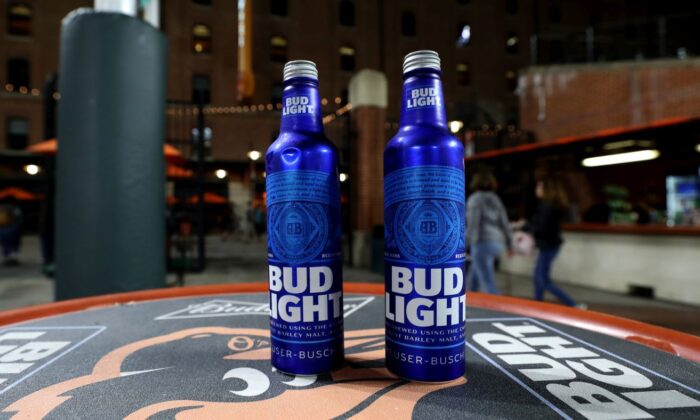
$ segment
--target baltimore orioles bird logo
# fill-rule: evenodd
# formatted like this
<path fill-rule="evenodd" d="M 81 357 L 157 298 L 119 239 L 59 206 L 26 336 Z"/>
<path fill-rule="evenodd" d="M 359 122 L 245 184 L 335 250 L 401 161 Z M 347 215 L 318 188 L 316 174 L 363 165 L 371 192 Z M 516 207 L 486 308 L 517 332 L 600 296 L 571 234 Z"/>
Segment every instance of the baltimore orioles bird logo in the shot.
<path fill-rule="evenodd" d="M 277 418 L 281 419 L 310 418 L 367 418 L 386 417 L 390 412 L 392 418 L 409 418 L 419 399 L 432 392 L 464 384 L 465 379 L 435 385 L 405 381 L 389 373 L 384 367 L 384 329 L 349 331 L 345 332 L 346 367 L 327 375 L 294 377 L 273 371 L 269 362 L 270 352 L 269 331 L 261 329 L 203 327 L 182 330 L 128 344 L 112 351 L 97 361 L 91 373 L 48 386 L 24 397 L 5 408 L 4 413 L 13 414 L 12 419 L 39 419 L 48 416 L 59 418 L 76 417 L 86 418 L 117 417 L 131 420 L 157 418 L 197 419 L 208 418 Z"/>

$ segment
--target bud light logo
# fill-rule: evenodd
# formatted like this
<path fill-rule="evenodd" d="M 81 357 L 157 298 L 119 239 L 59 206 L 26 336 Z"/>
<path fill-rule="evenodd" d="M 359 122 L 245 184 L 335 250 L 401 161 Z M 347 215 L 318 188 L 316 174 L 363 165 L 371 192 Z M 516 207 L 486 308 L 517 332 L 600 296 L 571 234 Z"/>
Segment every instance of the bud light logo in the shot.
<path fill-rule="evenodd" d="M 0 394 L 4 393 L 48 365 L 75 349 L 106 329 L 106 327 L 98 326 L 86 326 L 84 327 L 17 327 L 5 329 L 0 332 Z"/>
<path fill-rule="evenodd" d="M 282 116 L 294 115 L 303 114 L 314 114 L 315 106 L 311 104 L 310 98 L 307 96 L 292 96 L 284 98 L 284 106 L 282 110 Z"/>
<path fill-rule="evenodd" d="M 416 108 L 441 106 L 441 95 L 437 88 L 429 87 L 410 89 L 410 97 L 406 101 L 406 109 L 410 110 Z"/>
<path fill-rule="evenodd" d="M 684 414 L 673 410 L 700 407 L 699 390 L 663 376 L 654 371 L 536 320 L 527 318 L 507 318 L 502 320 L 492 319 L 469 319 L 470 337 L 466 345 L 564 418 L 571 418 L 576 414 L 589 419 L 612 419 L 653 418 L 657 414 L 681 419 Z"/>

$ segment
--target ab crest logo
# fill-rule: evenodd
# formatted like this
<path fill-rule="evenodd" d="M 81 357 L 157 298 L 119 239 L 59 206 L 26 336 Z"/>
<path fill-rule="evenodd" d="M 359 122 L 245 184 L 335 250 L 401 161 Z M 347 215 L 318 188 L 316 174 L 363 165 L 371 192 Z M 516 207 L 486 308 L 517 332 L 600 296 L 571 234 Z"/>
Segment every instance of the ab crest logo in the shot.
<path fill-rule="evenodd" d="M 294 264 L 302 264 L 312 260 L 324 249 L 328 238 L 328 217 L 323 205 L 316 203 L 304 202 L 287 203 L 271 206 L 270 213 L 270 219 L 273 223 L 270 244 L 275 257 Z"/>
<path fill-rule="evenodd" d="M 345 331 L 346 367 L 326 375 L 297 377 L 276 372 L 270 366 L 270 342 L 268 330 L 251 328 L 232 328 L 211 326 L 179 330 L 122 345 L 100 358 L 88 373 L 42 388 L 11 403 L 0 413 L 16 418 L 74 418 L 78 406 L 82 418 L 117 418 L 136 419 L 159 418 L 195 419 L 208 418 L 271 418 L 348 418 L 357 414 L 368 418 L 381 418 L 390 413 L 395 418 L 409 418 L 421 398 L 436 391 L 462 385 L 467 381 L 463 378 L 449 383 L 432 385 L 405 381 L 391 374 L 383 367 L 384 347 L 384 329 Z M 281 407 L 293 409 L 293 414 L 279 411 Z"/>
<path fill-rule="evenodd" d="M 420 200 L 402 202 L 396 210 L 393 222 L 394 231 L 397 236 L 397 244 L 402 255 L 413 262 L 424 264 L 438 264 L 454 258 L 464 231 L 462 219 L 457 204 L 449 200 Z"/>

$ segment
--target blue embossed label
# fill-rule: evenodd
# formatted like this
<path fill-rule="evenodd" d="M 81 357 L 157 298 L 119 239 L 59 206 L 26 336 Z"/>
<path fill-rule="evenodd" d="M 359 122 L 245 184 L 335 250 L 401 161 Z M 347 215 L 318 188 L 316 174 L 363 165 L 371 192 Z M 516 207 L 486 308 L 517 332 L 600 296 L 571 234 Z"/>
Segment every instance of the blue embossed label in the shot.
<path fill-rule="evenodd" d="M 392 371 L 411 375 L 414 379 L 445 380 L 460 376 L 464 371 L 464 337 L 465 303 L 464 267 L 465 255 L 465 205 L 464 174 L 462 170 L 447 166 L 417 166 L 396 170 L 385 177 L 386 344 L 387 350 L 387 364 Z"/>
<path fill-rule="evenodd" d="M 309 170 L 286 170 L 267 175 L 268 233 L 268 251 L 273 365 L 282 371 L 298 374 L 320 373 L 331 370 L 342 360 L 342 267 L 340 247 L 341 235 L 338 180 L 334 175 L 325 172 Z"/>

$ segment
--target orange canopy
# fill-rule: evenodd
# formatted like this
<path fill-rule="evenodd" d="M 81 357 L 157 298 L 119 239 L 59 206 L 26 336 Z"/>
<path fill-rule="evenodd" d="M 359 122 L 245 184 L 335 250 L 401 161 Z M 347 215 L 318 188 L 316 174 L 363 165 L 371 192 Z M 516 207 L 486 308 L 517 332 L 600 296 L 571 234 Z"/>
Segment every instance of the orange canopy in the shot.
<path fill-rule="evenodd" d="M 34 153 L 45 154 L 55 154 L 57 150 L 57 139 L 46 140 L 29 146 L 27 150 Z"/>
<path fill-rule="evenodd" d="M 50 139 L 29 146 L 27 150 L 34 153 L 45 154 L 56 154 L 58 146 L 57 139 Z M 165 157 L 168 162 L 175 163 L 182 163 L 186 160 L 180 151 L 176 148 L 168 144 L 164 144 L 163 151 Z"/>
<path fill-rule="evenodd" d="M 229 201 L 225 197 L 209 192 L 204 192 L 204 199 L 205 203 L 210 204 L 225 204 Z M 198 203 L 198 195 L 193 195 L 187 199 L 187 202 L 193 204 Z"/>
<path fill-rule="evenodd" d="M 193 171 L 173 164 L 168 164 L 167 166 L 166 173 L 167 177 L 171 179 L 186 178 L 191 178 L 193 175 Z"/>
<path fill-rule="evenodd" d="M 180 150 L 168 144 L 164 144 L 163 148 L 163 152 L 167 162 L 174 163 L 181 163 L 186 161 L 185 157 L 182 154 Z"/>
<path fill-rule="evenodd" d="M 40 198 L 36 195 L 20 188 L 14 187 L 10 187 L 0 191 L 0 200 L 3 199 L 12 197 L 18 200 L 23 201 L 28 201 L 37 200 Z"/>

